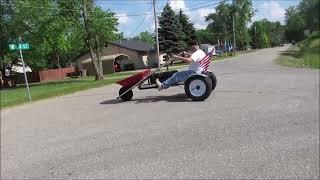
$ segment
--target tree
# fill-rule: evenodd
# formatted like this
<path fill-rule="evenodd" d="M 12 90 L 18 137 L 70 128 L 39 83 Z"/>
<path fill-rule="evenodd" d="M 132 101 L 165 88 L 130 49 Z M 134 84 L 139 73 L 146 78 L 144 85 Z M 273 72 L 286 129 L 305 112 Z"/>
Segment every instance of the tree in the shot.
<path fill-rule="evenodd" d="M 210 13 L 206 18 L 206 22 L 210 22 L 207 27 L 208 31 L 213 33 L 217 37 L 213 37 L 217 43 L 219 38 L 219 41 L 233 41 L 233 21 L 232 18 L 235 13 L 235 24 L 236 44 L 238 48 L 244 49 L 246 45 L 248 45 L 250 41 L 250 37 L 248 31 L 247 25 L 251 20 L 254 14 L 253 6 L 251 0 L 233 0 L 234 4 L 223 3 L 219 4 L 216 8 L 216 12 Z"/>
<path fill-rule="evenodd" d="M 200 42 L 198 43 L 205 44 L 214 44 L 217 42 L 214 42 L 214 34 L 213 34 L 207 30 L 205 29 L 199 29 L 201 30 L 197 30 L 196 33 L 196 39 Z"/>
<path fill-rule="evenodd" d="M 89 21 L 89 27 L 87 27 L 88 39 L 89 37 L 88 41 L 94 49 L 94 51 L 97 57 L 97 62 L 93 61 L 94 66 L 96 69 L 96 80 L 104 79 L 103 78 L 103 69 L 101 57 L 102 47 L 104 47 L 107 42 L 110 41 L 115 40 L 118 36 L 114 33 L 117 31 L 116 26 L 118 25 L 117 20 L 117 18 L 115 18 L 113 13 L 104 11 L 100 8 L 98 7 L 94 7 L 93 11 L 90 15 L 88 19 Z"/>
<path fill-rule="evenodd" d="M 255 42 L 256 40 L 256 35 L 257 23 L 261 23 L 259 25 L 261 26 L 263 31 L 266 35 L 269 43 L 268 44 L 272 47 L 280 45 L 281 41 L 282 43 L 284 29 L 280 22 L 279 21 L 273 22 L 266 20 L 268 19 L 262 19 L 264 20 L 257 21 L 252 24 L 250 31 L 250 36 L 252 37 L 252 41 Z M 259 37 L 262 38 L 262 36 Z"/>
<path fill-rule="evenodd" d="M 286 32 L 287 39 L 291 41 L 300 41 L 304 39 L 305 35 L 304 31 L 306 30 L 313 31 L 318 31 L 320 23 L 319 24 L 319 19 L 320 1 L 318 0 L 302 0 L 297 7 L 292 6 L 287 9 L 285 14 Z"/>
<path fill-rule="evenodd" d="M 167 53 L 177 53 L 183 51 L 186 47 L 184 46 L 186 46 L 183 42 L 183 40 L 182 27 L 179 23 L 179 22 L 175 13 L 168 3 L 167 3 L 162 12 L 160 17 L 159 18 L 159 43 L 160 49 L 161 51 L 165 51 Z"/>
<path fill-rule="evenodd" d="M 293 7 L 288 7 L 290 8 L 286 9 L 285 17 L 286 27 L 286 36 L 289 41 L 300 41 L 304 39 L 305 38 L 304 36 L 305 22 L 303 18 L 299 12 Z"/>
<path fill-rule="evenodd" d="M 211 37 L 210 39 L 214 39 L 214 43 L 218 43 L 218 38 L 220 42 L 228 41 L 232 41 L 232 7 L 234 7 L 230 4 L 222 3 L 221 4 L 217 6 L 215 12 L 211 13 L 207 16 L 205 20 L 209 23 L 207 27 L 207 36 L 210 36 L 209 33 L 211 33 Z M 201 32 L 205 34 L 206 30 Z"/>
<path fill-rule="evenodd" d="M 145 32 L 142 32 L 137 36 L 133 38 L 136 39 L 140 41 L 145 42 L 150 44 L 155 45 L 155 38 L 154 34 L 149 33 L 148 31 L 143 31 Z"/>
<path fill-rule="evenodd" d="M 124 34 L 125 33 L 121 32 L 117 34 L 116 35 L 116 39 L 114 39 L 118 41 L 126 39 Z"/>
<path fill-rule="evenodd" d="M 86 0 L 82 1 L 74 0 L 7 0 L 3 3 L 0 3 L 1 16 L 0 20 L 1 30 L 1 48 L 0 52 L 1 64 L 1 71 L 5 65 L 10 63 L 17 58 L 17 52 L 8 50 L 8 43 L 18 43 L 19 36 L 22 37 L 22 41 L 29 42 L 31 49 L 24 52 L 24 57 L 27 63 L 34 71 L 46 68 L 59 68 L 65 66 L 72 61 L 78 56 L 86 51 L 90 50 L 97 74 L 96 79 L 103 77 L 102 66 L 100 55 L 101 50 L 107 41 L 116 39 L 117 25 L 117 20 L 112 12 L 108 11 L 104 11 L 96 6 L 93 0 Z M 88 15 L 84 19 L 82 7 L 87 9 Z M 42 8 L 34 8 L 40 6 Z"/>
<path fill-rule="evenodd" d="M 241 49 L 245 49 L 245 46 L 249 44 L 250 40 L 250 37 L 248 31 L 247 24 L 252 21 L 251 20 L 254 15 L 255 12 L 253 8 L 252 0 L 234 0 L 233 6 L 235 15 L 235 19 L 236 37 L 236 43 L 237 47 Z"/>
<path fill-rule="evenodd" d="M 43 29 L 49 26 L 57 17 L 57 12 L 48 10 L 49 9 L 54 7 L 53 2 L 49 1 L 34 0 L 32 1 L 21 1 L 7 1 L 7 4 L 4 4 L 4 9 L 10 9 L 10 11 L 2 16 L 7 24 L 5 25 L 8 35 L 6 39 L 2 39 L 1 41 L 6 48 L 6 50 L 9 43 L 13 43 L 17 44 L 20 36 L 23 42 L 27 42 L 31 45 L 31 49 L 24 52 L 24 58 L 26 59 L 26 63 L 31 66 L 33 70 L 38 70 L 47 67 L 48 54 L 40 49 L 42 49 L 41 45 L 45 36 L 49 36 L 47 34 L 43 33 Z M 7 58 L 10 62 L 16 60 L 17 55 L 17 51 L 3 51 L 3 56 Z M 39 6 L 39 4 L 44 8 L 39 9 L 36 11 L 31 7 L 35 6 Z M 10 54 L 14 54 L 15 56 L 10 56 Z M 6 5 L 10 4 L 10 6 Z"/>
<path fill-rule="evenodd" d="M 313 31 L 319 30 L 319 24 L 320 26 L 319 20 L 320 2 L 319 0 L 303 0 L 299 3 L 298 8 L 300 14 L 304 20 L 306 28 L 312 32 Z"/>
<path fill-rule="evenodd" d="M 188 44 L 190 44 L 192 40 L 195 40 L 196 38 L 196 32 L 193 23 L 191 23 L 189 18 L 186 14 L 185 15 L 181 9 L 177 15 L 178 20 L 182 27 L 181 30 L 184 33 L 181 35 L 184 35 L 183 41 Z"/>
<path fill-rule="evenodd" d="M 267 20 L 263 20 L 259 21 L 255 21 L 252 25 L 250 29 L 250 32 L 252 39 L 251 45 L 255 48 L 267 48 L 269 45 L 269 40 L 265 26 L 265 21 Z"/>

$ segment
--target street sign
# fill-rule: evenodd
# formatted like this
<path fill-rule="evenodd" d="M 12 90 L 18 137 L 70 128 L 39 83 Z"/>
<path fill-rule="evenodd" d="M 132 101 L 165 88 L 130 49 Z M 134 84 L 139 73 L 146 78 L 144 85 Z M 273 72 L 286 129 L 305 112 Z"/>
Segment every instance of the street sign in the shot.
<path fill-rule="evenodd" d="M 29 49 L 29 43 L 23 43 L 25 44 L 20 44 L 18 45 L 18 49 Z"/>
<path fill-rule="evenodd" d="M 29 49 L 29 43 L 20 44 L 20 42 L 18 45 L 14 44 L 9 44 L 9 49 L 12 50 L 19 50 L 22 63 L 24 75 L 27 89 L 27 93 L 29 98 L 30 103 L 32 101 L 30 91 L 27 77 L 25 69 L 25 65 L 22 53 L 22 51 L 20 50 Z M 21 40 L 20 36 L 19 39 L 20 40 Z"/>
<path fill-rule="evenodd" d="M 11 50 L 16 50 L 17 49 L 17 45 L 15 44 L 9 44 L 10 51 Z"/>
<path fill-rule="evenodd" d="M 9 49 L 12 50 L 17 50 L 22 49 L 22 50 L 26 49 L 30 49 L 29 43 L 25 43 L 23 44 L 17 44 L 19 45 L 13 44 L 9 44 Z"/>

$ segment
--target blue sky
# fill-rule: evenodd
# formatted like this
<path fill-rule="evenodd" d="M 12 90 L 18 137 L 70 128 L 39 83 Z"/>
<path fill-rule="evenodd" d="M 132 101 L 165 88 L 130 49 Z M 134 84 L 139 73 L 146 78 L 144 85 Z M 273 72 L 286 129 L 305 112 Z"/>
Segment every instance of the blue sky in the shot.
<path fill-rule="evenodd" d="M 126 37 L 133 37 L 143 31 L 147 31 L 154 32 L 154 20 L 153 13 L 152 0 L 97 0 L 97 4 L 104 9 L 109 9 L 114 12 L 115 12 L 119 20 L 118 19 L 119 24 L 118 28 L 120 32 L 124 32 Z M 214 11 L 214 8 L 218 5 L 211 5 L 221 1 L 222 0 L 156 0 L 156 10 L 157 12 L 161 11 L 168 1 L 172 8 L 178 11 L 180 8 L 184 10 L 194 24 L 197 29 L 204 29 L 207 24 L 204 19 L 205 16 Z M 253 5 L 257 12 L 255 16 L 253 17 L 253 21 L 262 19 L 266 18 L 272 21 L 277 21 L 284 22 L 284 17 L 285 9 L 291 6 L 295 6 L 299 4 L 300 0 L 253 0 Z M 190 9 L 199 7 L 199 9 L 194 10 L 190 10 Z"/>

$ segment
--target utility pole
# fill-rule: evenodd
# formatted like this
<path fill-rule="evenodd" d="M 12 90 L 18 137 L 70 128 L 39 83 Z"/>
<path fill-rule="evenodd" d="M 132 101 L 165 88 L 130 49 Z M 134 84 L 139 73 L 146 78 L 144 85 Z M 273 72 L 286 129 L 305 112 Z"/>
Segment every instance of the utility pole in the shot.
<path fill-rule="evenodd" d="M 233 43 L 234 41 L 233 46 L 234 56 L 236 53 L 236 43 L 235 38 L 236 40 L 235 35 L 235 15 L 236 11 L 235 6 L 235 1 L 233 0 L 234 11 L 233 12 Z"/>
<path fill-rule="evenodd" d="M 235 35 L 235 21 L 234 23 L 235 14 L 233 14 L 233 43 L 234 41 L 233 46 L 234 56 L 236 52 L 236 48 Z"/>
<path fill-rule="evenodd" d="M 159 51 L 159 47 L 158 32 L 157 22 L 156 9 L 156 0 L 153 0 L 153 4 L 154 16 L 155 25 L 156 37 L 156 41 L 157 55 L 158 67 L 160 67 L 160 56 L 159 58 L 160 54 Z"/>

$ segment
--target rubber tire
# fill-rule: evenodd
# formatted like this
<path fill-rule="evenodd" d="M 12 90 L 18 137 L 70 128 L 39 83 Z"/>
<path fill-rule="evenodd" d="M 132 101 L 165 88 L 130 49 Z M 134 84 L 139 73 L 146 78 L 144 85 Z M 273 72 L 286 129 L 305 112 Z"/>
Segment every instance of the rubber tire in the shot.
<path fill-rule="evenodd" d="M 211 79 L 208 78 L 210 77 L 204 77 L 199 75 L 195 75 L 190 77 L 189 77 L 185 83 L 185 87 L 184 85 L 186 95 L 191 99 L 194 101 L 203 101 L 209 97 L 212 91 L 212 88 Z M 193 96 L 189 90 L 189 87 L 190 83 L 194 80 L 199 80 L 203 81 L 206 86 L 206 90 L 204 94 L 201 96 Z"/>
<path fill-rule="evenodd" d="M 127 92 L 127 93 L 120 97 L 123 101 L 130 101 L 132 99 L 133 95 L 133 91 L 131 90 Z M 129 89 L 127 87 L 123 87 L 121 88 L 120 88 L 119 92 L 119 96 L 127 90 Z"/>
<path fill-rule="evenodd" d="M 212 87 L 212 92 L 216 87 L 217 83 L 217 79 L 215 75 L 211 72 L 210 71 L 210 76 Z"/>

